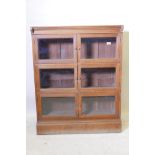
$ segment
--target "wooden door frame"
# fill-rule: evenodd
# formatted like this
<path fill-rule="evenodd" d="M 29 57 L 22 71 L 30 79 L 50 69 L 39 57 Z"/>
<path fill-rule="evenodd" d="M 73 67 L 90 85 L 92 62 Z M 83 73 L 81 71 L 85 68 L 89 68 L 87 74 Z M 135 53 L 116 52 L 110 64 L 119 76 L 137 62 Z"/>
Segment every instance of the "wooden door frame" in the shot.
<path fill-rule="evenodd" d="M 102 33 L 98 34 L 92 33 L 82 33 L 84 34 L 79 34 L 77 35 L 78 45 L 78 61 L 79 59 L 78 63 L 82 64 L 86 63 L 88 64 L 101 63 L 116 62 L 116 63 L 120 62 L 120 58 L 121 58 L 119 50 L 120 42 L 120 35 L 117 33 Z M 116 39 L 116 57 L 114 58 L 104 58 L 88 59 L 81 59 L 81 38 L 93 38 L 95 37 L 100 38 L 104 38 L 104 37 L 108 38 L 115 37 Z"/>
<path fill-rule="evenodd" d="M 78 115 L 78 106 L 76 91 L 77 93 L 77 56 L 76 39 L 76 35 L 74 34 L 56 34 L 46 35 L 42 34 L 44 35 L 33 35 L 32 38 L 33 56 L 34 74 L 35 88 L 36 100 L 37 118 L 38 121 L 46 121 L 64 119 L 76 119 Z M 73 45 L 74 59 L 72 60 L 54 60 L 39 60 L 38 53 L 38 39 L 41 38 L 73 38 Z M 62 116 L 58 117 L 54 116 L 43 116 L 42 113 L 41 97 L 48 96 L 48 97 L 60 96 L 64 97 L 71 96 L 75 97 L 75 108 L 76 114 L 73 118 L 73 116 Z M 57 88 L 42 89 L 40 85 L 40 77 L 39 70 L 41 69 L 74 69 L 74 88 Z"/>
<path fill-rule="evenodd" d="M 35 72 L 36 76 L 35 75 L 36 79 L 37 91 L 38 91 L 42 94 L 46 94 L 47 92 L 47 94 L 56 92 L 57 93 L 66 92 L 70 93 L 73 92 L 77 92 L 77 65 L 71 64 L 67 64 L 65 65 L 61 64 L 57 65 L 53 64 L 35 64 L 35 68 L 36 74 Z M 40 83 L 40 72 L 39 70 L 42 69 L 73 69 L 74 71 L 74 87 L 72 88 L 41 88 Z"/>
<path fill-rule="evenodd" d="M 49 64 L 47 63 L 54 64 L 60 64 L 58 63 L 64 64 L 64 65 L 69 63 L 72 64 L 76 64 L 77 62 L 77 56 L 76 41 L 76 35 L 74 34 L 54 34 L 46 35 L 42 34 L 44 35 L 35 35 L 33 36 L 34 44 L 34 62 L 38 64 Z M 66 38 L 70 39 L 71 37 L 73 40 L 73 57 L 74 55 L 73 59 L 39 59 L 38 43 L 38 39 L 52 39 L 50 38 L 56 39 L 60 38 L 61 39 Z"/>
<path fill-rule="evenodd" d="M 119 54 L 119 58 L 117 61 L 113 60 L 113 59 L 109 61 L 105 60 L 99 61 L 101 60 L 95 61 L 89 61 L 91 62 L 85 61 L 81 61 L 80 59 L 81 45 L 80 36 L 90 37 L 95 36 L 102 36 L 103 38 L 103 34 L 96 34 L 90 33 L 84 34 L 86 33 L 80 34 L 75 34 L 77 33 L 69 35 L 68 34 L 54 35 L 55 34 L 49 35 L 33 35 L 32 45 L 33 47 L 34 70 L 35 85 L 36 95 L 36 99 L 37 105 L 36 103 L 37 111 L 37 116 L 38 120 L 47 120 L 60 119 L 58 118 L 53 118 L 53 116 L 49 118 L 42 118 L 41 112 L 41 100 L 40 96 L 45 96 L 53 94 L 55 95 L 58 94 L 62 94 L 63 96 L 63 92 L 69 93 L 73 92 L 75 94 L 76 100 L 76 117 L 74 117 L 74 119 L 81 119 L 80 116 L 81 95 L 86 92 L 80 89 L 80 85 L 81 85 L 79 80 L 81 73 L 78 72 L 81 70 L 81 67 L 91 68 L 95 66 L 101 67 L 105 67 L 116 66 L 117 70 L 116 73 L 116 79 L 117 83 L 116 88 L 108 89 L 96 89 L 95 92 L 99 94 L 102 93 L 106 93 L 116 91 L 117 94 L 116 94 L 118 102 L 116 102 L 117 107 L 116 108 L 117 113 L 117 117 L 120 117 L 120 103 L 121 83 L 121 65 L 122 59 L 121 61 L 122 49 L 122 33 L 112 34 L 106 33 L 108 34 L 104 34 L 104 36 L 117 36 L 117 49 Z M 74 53 L 74 58 L 75 58 L 73 63 L 69 61 L 65 62 L 63 62 L 60 64 L 54 65 L 56 64 L 45 64 L 48 63 L 52 63 L 50 62 L 42 62 L 38 61 L 38 54 L 37 56 L 38 47 L 36 43 L 36 40 L 41 37 L 50 38 L 51 38 L 51 36 L 54 38 L 56 37 L 60 38 L 60 36 L 63 38 L 69 38 L 73 35 Z M 76 89 L 68 89 L 70 88 L 58 90 L 54 89 L 53 90 L 51 89 L 47 91 L 40 89 L 40 85 L 39 70 L 38 68 L 61 68 L 59 69 L 66 68 L 71 68 L 69 67 L 74 68 L 75 88 Z M 65 119 L 73 119 L 73 118 L 67 117 L 63 117 L 64 120 Z M 100 118 L 113 118 L 111 117 L 103 116 Z M 94 116 L 90 119 L 96 118 L 98 117 Z M 88 91 L 91 93 L 91 90 Z"/>
<path fill-rule="evenodd" d="M 83 92 L 85 92 L 86 90 L 86 92 L 91 89 L 92 89 L 97 92 L 100 91 L 98 92 L 105 90 L 103 91 L 107 90 L 111 89 L 109 90 L 117 89 L 119 87 L 120 83 L 119 74 L 120 76 L 120 64 L 118 63 L 104 63 L 102 64 L 88 64 L 90 65 L 86 64 L 82 64 L 78 66 L 78 77 L 77 75 L 78 79 L 78 91 Z M 97 88 L 99 87 L 83 88 L 81 86 L 81 69 L 84 68 L 115 68 L 115 87 L 101 87 Z"/>
<path fill-rule="evenodd" d="M 109 119 L 116 118 L 120 118 L 121 114 L 121 83 L 122 57 L 122 33 L 102 33 L 98 34 L 92 33 L 83 33 L 81 34 L 77 34 L 77 41 L 78 59 L 78 93 L 79 111 L 79 118 L 89 119 L 91 118 L 92 119 L 100 118 L 104 119 L 108 118 Z M 93 59 L 89 60 L 85 59 L 82 60 L 80 54 L 81 56 L 81 39 L 82 37 L 86 38 L 97 37 L 116 37 L 116 58 L 104 59 Z M 82 96 L 86 93 L 94 94 L 98 95 L 99 94 L 103 94 L 104 97 L 106 93 L 112 94 L 110 93 L 115 92 L 115 96 L 116 100 L 115 105 L 115 111 L 116 111 L 115 115 L 109 115 L 91 116 L 81 117 L 82 105 L 81 96 Z M 115 76 L 116 78 L 116 83 L 115 88 L 81 88 L 81 68 L 111 68 L 109 67 L 114 67 L 116 70 Z"/>
<path fill-rule="evenodd" d="M 119 110 L 120 101 L 120 97 L 116 89 L 115 91 L 113 90 L 109 91 L 95 92 L 90 92 L 88 91 L 84 93 L 79 93 L 79 118 L 82 119 L 114 119 L 119 118 L 120 108 Z M 92 97 L 101 96 L 114 96 L 115 98 L 115 114 L 106 114 L 94 115 L 88 116 L 90 115 L 83 115 L 82 112 L 82 97 L 90 97 L 88 96 Z"/>
<path fill-rule="evenodd" d="M 58 93 L 54 92 L 56 93 L 47 93 L 45 94 L 37 93 L 37 115 L 38 121 L 45 121 L 49 122 L 47 121 L 60 120 L 73 120 L 77 119 L 78 115 L 79 115 L 78 108 L 78 101 L 77 94 L 73 92 L 71 93 Z M 75 116 L 53 116 L 47 115 L 47 116 L 42 114 L 42 104 L 43 104 L 41 100 L 42 97 L 74 97 L 75 99 Z"/>

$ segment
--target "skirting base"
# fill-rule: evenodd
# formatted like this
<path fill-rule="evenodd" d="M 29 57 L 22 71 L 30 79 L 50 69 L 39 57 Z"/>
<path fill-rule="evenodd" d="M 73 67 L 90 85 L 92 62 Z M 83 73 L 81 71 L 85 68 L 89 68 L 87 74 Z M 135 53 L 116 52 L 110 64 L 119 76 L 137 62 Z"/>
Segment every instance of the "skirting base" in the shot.
<path fill-rule="evenodd" d="M 38 135 L 47 134 L 56 134 L 73 133 L 96 133 L 113 132 L 121 132 L 121 120 L 116 120 L 112 119 L 114 120 L 92 120 L 88 121 L 84 120 L 64 121 L 46 122 L 38 122 L 37 125 L 37 133 Z"/>

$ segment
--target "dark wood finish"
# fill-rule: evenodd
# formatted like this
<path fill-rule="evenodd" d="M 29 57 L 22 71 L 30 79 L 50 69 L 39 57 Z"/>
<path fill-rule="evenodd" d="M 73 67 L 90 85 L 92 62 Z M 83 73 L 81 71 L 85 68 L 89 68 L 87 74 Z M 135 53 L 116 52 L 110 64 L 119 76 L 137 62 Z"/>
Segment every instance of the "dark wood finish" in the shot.
<path fill-rule="evenodd" d="M 121 82 L 122 60 L 122 40 L 123 26 L 66 26 L 62 27 L 31 27 L 34 71 L 34 75 L 36 99 L 37 119 L 37 134 L 75 133 L 110 132 L 121 132 L 121 115 L 120 111 L 121 105 Z"/>

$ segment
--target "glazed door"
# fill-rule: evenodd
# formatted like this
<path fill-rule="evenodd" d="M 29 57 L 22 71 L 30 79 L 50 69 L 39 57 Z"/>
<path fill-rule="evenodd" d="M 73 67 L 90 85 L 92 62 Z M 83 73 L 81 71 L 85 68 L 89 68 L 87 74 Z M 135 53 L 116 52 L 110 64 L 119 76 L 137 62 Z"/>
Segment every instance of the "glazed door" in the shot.
<path fill-rule="evenodd" d="M 78 43 L 79 49 L 78 58 L 81 64 L 82 63 L 92 63 L 109 62 L 118 62 L 120 58 L 119 52 L 120 44 L 120 36 L 117 34 L 79 34 L 78 37 Z"/>
<path fill-rule="evenodd" d="M 37 85 L 37 91 L 39 91 L 44 93 L 61 92 L 65 91 L 68 92 L 75 92 L 77 89 L 77 60 L 76 39 L 76 35 L 67 34 L 61 35 L 35 35 L 33 39 L 34 43 L 34 50 L 35 72 L 35 77 L 37 82 L 36 87 Z"/>
<path fill-rule="evenodd" d="M 120 92 L 119 88 L 120 84 L 120 77 L 119 79 L 120 71 L 120 62 L 119 47 L 120 49 L 119 40 L 119 36 L 112 34 L 87 34 L 69 35 L 63 34 L 65 35 L 35 35 L 33 40 L 34 42 L 34 52 L 36 88 L 38 106 L 37 107 L 38 114 L 38 118 L 43 120 L 64 119 L 73 119 L 78 118 L 82 119 L 93 118 L 114 118 L 118 117 L 119 112 L 120 108 Z"/>
<path fill-rule="evenodd" d="M 80 108 L 79 116 L 81 119 L 98 118 L 115 118 L 119 117 L 119 109 L 118 105 L 117 105 L 119 101 L 119 97 L 115 91 L 110 91 L 108 92 L 99 92 L 97 93 L 93 92 L 81 93 L 79 97 L 80 97 Z"/>
<path fill-rule="evenodd" d="M 99 92 L 97 91 L 115 90 L 119 87 L 120 81 L 119 75 L 120 73 L 120 64 L 112 63 L 102 63 L 100 64 L 79 64 L 78 67 L 78 88 L 80 92 L 94 91 Z"/>
<path fill-rule="evenodd" d="M 110 63 L 112 64 L 108 64 L 94 65 L 96 64 L 90 65 L 86 64 L 88 65 L 83 64 L 78 66 L 78 76 L 79 80 L 78 81 L 79 101 L 79 112 L 80 110 L 79 114 L 80 118 L 114 118 L 119 117 L 120 103 L 120 88 L 119 90 L 120 80 L 119 76 L 120 72 L 120 65 L 118 64 L 114 64 Z"/>
<path fill-rule="evenodd" d="M 35 51 L 36 51 L 34 56 L 36 64 L 37 63 L 44 63 L 61 64 L 76 63 L 76 46 L 76 36 L 74 35 L 36 35 L 35 37 L 34 35 L 35 41 Z"/>
<path fill-rule="evenodd" d="M 77 101 L 77 60 L 76 39 L 76 35 L 65 34 L 63 35 L 35 35 L 33 39 L 34 43 L 34 61 L 36 87 L 37 101 L 37 105 L 38 103 L 37 109 L 38 119 L 41 120 L 74 119 L 78 116 Z"/>
<path fill-rule="evenodd" d="M 74 119 L 78 117 L 78 106 L 77 97 L 76 93 L 58 93 L 54 92 L 56 93 L 38 93 L 37 98 L 38 107 L 37 112 L 38 116 L 38 120 L 46 121 L 55 120 L 59 120 Z"/>
<path fill-rule="evenodd" d="M 98 118 L 115 118 L 119 117 L 120 107 L 120 88 L 120 60 L 120 36 L 117 34 L 79 34 L 78 37 L 78 80 L 79 102 L 79 116 L 81 119 Z"/>
<path fill-rule="evenodd" d="M 49 93 L 58 92 L 56 93 L 64 92 L 64 91 L 69 93 L 70 92 L 76 92 L 77 88 L 77 66 L 74 64 L 37 64 L 36 67 L 36 74 L 38 81 L 37 80 L 40 89 L 38 90 L 41 92 L 45 93 Z"/>

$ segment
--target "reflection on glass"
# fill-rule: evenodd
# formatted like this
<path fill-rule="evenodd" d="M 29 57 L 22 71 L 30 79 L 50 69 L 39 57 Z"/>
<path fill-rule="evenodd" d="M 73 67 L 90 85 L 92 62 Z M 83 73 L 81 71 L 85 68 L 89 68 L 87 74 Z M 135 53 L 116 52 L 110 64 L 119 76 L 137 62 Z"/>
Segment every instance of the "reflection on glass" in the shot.
<path fill-rule="evenodd" d="M 114 114 L 115 112 L 115 97 L 113 96 L 96 96 L 94 97 L 83 97 L 82 100 L 82 114 L 87 115 L 95 115 L 110 114 Z"/>
<path fill-rule="evenodd" d="M 73 39 L 69 39 L 68 38 L 64 39 L 39 39 L 38 42 L 39 58 L 40 59 L 73 59 Z"/>
<path fill-rule="evenodd" d="M 42 111 L 43 115 L 56 116 L 74 116 L 75 114 L 75 98 L 73 97 L 42 97 Z"/>
<path fill-rule="evenodd" d="M 115 85 L 115 68 L 88 68 L 84 68 L 83 70 L 82 68 L 81 74 L 82 72 L 81 79 L 81 87 L 114 87 Z"/>
<path fill-rule="evenodd" d="M 73 88 L 74 86 L 74 69 L 41 69 L 40 72 L 40 76 L 41 88 Z"/>
<path fill-rule="evenodd" d="M 104 58 L 115 58 L 116 52 L 116 38 L 82 38 L 81 41 L 81 58 L 83 59 L 87 59 Z"/>

